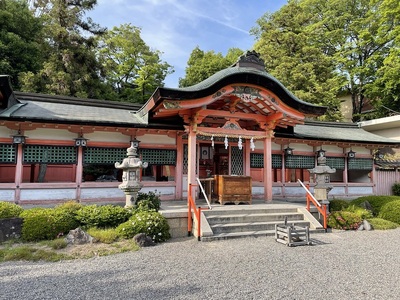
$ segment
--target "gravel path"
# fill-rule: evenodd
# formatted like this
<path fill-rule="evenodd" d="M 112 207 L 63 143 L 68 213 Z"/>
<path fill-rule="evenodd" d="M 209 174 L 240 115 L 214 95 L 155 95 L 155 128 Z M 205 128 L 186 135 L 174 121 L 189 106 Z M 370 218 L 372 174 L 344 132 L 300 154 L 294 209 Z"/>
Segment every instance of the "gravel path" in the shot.
<path fill-rule="evenodd" d="M 386 231 L 354 232 L 335 231 L 327 234 L 310 234 L 315 246 L 288 247 L 274 241 L 273 237 L 251 238 L 223 241 L 207 242 L 198 242 L 192 238 L 175 240 L 153 247 L 140 249 L 140 251 L 90 259 L 51 263 L 9 262 L 0 264 L 0 299 L 197 299 L 400 299 L 400 257 L 399 253 L 400 229 Z"/>

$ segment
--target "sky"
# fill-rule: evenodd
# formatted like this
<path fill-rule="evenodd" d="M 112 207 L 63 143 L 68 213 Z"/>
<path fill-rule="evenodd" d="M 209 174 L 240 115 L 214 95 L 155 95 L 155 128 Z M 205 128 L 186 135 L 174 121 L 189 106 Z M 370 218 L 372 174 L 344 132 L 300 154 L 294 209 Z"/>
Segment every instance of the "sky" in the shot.
<path fill-rule="evenodd" d="M 164 82 L 166 87 L 178 88 L 179 78 L 185 77 L 185 69 L 191 53 L 197 45 L 202 50 L 220 52 L 225 56 L 229 48 L 239 48 L 243 50 L 251 50 L 256 38 L 249 33 L 250 29 L 256 25 L 256 21 L 266 12 L 274 12 L 287 3 L 287 0 L 163 0 L 98 0 L 98 4 L 87 16 L 91 17 L 95 23 L 108 28 L 128 23 L 141 28 L 141 37 L 152 50 L 162 51 L 161 59 L 174 67 L 175 72 L 167 76 Z"/>

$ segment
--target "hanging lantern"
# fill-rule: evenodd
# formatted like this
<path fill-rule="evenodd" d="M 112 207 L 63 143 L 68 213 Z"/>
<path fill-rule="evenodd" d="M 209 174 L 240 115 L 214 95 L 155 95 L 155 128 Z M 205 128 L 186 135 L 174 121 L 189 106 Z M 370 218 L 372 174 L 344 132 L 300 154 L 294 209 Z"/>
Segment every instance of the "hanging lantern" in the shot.
<path fill-rule="evenodd" d="M 225 149 L 229 149 L 228 148 L 229 143 L 228 145 L 228 139 L 226 134 L 224 141 Z"/>
<path fill-rule="evenodd" d="M 250 141 L 250 147 L 253 152 L 255 150 L 255 146 L 253 136 Z"/>

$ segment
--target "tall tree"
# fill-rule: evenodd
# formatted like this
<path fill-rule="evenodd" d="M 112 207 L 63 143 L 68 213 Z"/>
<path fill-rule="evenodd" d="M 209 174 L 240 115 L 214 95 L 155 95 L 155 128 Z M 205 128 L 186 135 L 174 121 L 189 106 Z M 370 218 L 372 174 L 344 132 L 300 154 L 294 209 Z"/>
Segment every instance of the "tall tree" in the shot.
<path fill-rule="evenodd" d="M 42 26 L 41 25 L 41 20 L 35 17 L 28 7 L 26 1 L 22 0 L 0 0 L 0 73 L 3 74 L 11 75 L 14 88 L 20 90 L 20 83 L 18 79 L 19 73 L 30 71 L 35 72 L 39 70 L 42 59 L 39 43 L 40 44 Z"/>
<path fill-rule="evenodd" d="M 101 70 L 95 56 L 95 51 L 96 46 L 94 36 L 104 33 L 105 29 L 102 29 L 89 18 L 85 20 L 84 16 L 87 11 L 92 9 L 96 4 L 96 0 L 34 0 L 33 3 L 36 15 L 41 16 L 44 23 L 44 35 L 49 44 L 43 45 L 43 51 L 47 56 L 41 70 L 37 73 L 31 72 L 26 72 L 21 75 L 21 79 L 23 90 L 37 92 L 42 92 L 50 94 L 58 94 L 72 96 L 98 98 L 101 91 L 101 85 L 100 76 Z"/>
<path fill-rule="evenodd" d="M 124 24 L 114 28 L 98 38 L 99 43 L 98 56 L 104 68 L 106 81 L 113 89 L 114 96 L 109 95 L 108 97 L 121 100 L 135 102 L 143 102 L 148 99 L 149 95 L 159 86 L 163 86 L 163 82 L 166 76 L 174 71 L 168 63 L 161 61 L 160 57 L 161 52 L 151 49 L 143 40 L 140 35 L 141 29 L 130 24 Z"/>
<path fill-rule="evenodd" d="M 322 118 L 326 120 L 336 120 L 341 118 L 339 107 L 339 101 L 336 96 L 343 84 L 344 80 L 336 71 L 334 60 L 329 56 L 324 53 L 324 49 L 319 42 L 319 32 L 312 29 L 312 13 L 297 0 L 290 0 L 287 5 L 283 6 L 280 10 L 272 14 L 267 13 L 257 21 L 258 26 L 251 31 L 257 37 L 257 41 L 254 46 L 255 50 L 259 52 L 265 63 L 267 71 L 277 79 L 299 98 L 305 101 L 321 105 L 326 105 L 328 108 L 327 114 Z"/>
<path fill-rule="evenodd" d="M 186 69 L 185 77 L 179 79 L 179 87 L 185 87 L 190 86 L 200 82 L 206 79 L 217 72 L 233 64 L 239 57 L 244 52 L 238 48 L 230 48 L 227 53 L 225 57 L 220 53 L 216 53 L 213 51 L 203 51 L 197 46 L 192 52 L 189 58 Z"/>

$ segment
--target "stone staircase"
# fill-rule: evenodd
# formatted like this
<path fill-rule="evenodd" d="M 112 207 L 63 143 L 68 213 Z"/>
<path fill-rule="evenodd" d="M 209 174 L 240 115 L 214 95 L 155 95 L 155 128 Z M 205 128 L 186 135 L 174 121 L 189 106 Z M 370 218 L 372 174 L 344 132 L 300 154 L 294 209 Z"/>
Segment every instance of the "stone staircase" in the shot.
<path fill-rule="evenodd" d="M 320 231 L 324 231 L 323 227 L 304 207 L 300 207 L 288 205 L 275 205 L 268 207 L 242 206 L 233 206 L 210 210 L 204 210 L 202 213 L 201 228 L 202 234 L 201 241 L 209 241 L 225 239 L 264 236 L 274 236 L 275 232 L 275 224 L 283 224 L 286 217 L 288 225 L 292 224 L 304 227 L 308 226 L 311 232 Z"/>

